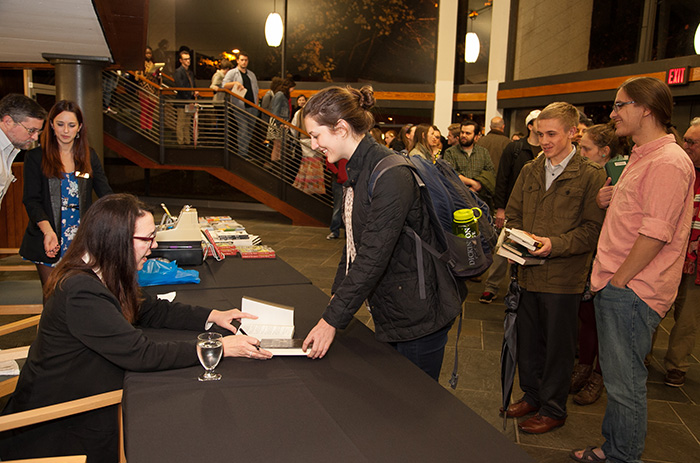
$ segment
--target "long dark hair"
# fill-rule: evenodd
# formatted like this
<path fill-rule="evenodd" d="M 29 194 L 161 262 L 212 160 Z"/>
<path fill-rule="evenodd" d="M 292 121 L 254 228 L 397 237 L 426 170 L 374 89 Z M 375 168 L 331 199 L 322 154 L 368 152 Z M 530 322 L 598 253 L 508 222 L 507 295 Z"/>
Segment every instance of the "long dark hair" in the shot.
<path fill-rule="evenodd" d="M 62 282 L 73 275 L 88 271 L 98 272 L 104 284 L 120 302 L 123 315 L 132 324 L 138 317 L 138 308 L 140 304 L 133 239 L 137 219 L 149 213 L 148 207 L 131 194 L 113 194 L 101 198 L 93 204 L 81 219 L 81 224 L 73 241 L 67 252 L 51 275 L 44 288 L 45 298 L 48 299 Z M 88 261 L 82 259 L 86 256 Z"/>
<path fill-rule="evenodd" d="M 683 147 L 682 138 L 671 122 L 673 109 L 673 99 L 672 94 L 667 84 L 658 79 L 644 76 L 642 77 L 633 77 L 624 82 L 619 88 L 625 91 L 630 98 L 637 104 L 641 105 L 649 109 L 657 123 L 669 134 L 674 135 L 678 144 Z"/>
<path fill-rule="evenodd" d="M 42 171 L 45 177 L 50 178 L 61 178 L 63 171 L 63 165 L 60 156 L 60 151 L 53 125 L 54 119 L 60 114 L 65 111 L 75 114 L 77 120 L 81 127 L 77 133 L 73 143 L 72 150 L 76 171 L 91 174 L 92 170 L 90 161 L 89 148 L 87 137 L 87 129 L 84 123 L 82 112 L 77 103 L 67 100 L 61 100 L 54 105 L 49 112 L 47 126 L 41 135 L 41 145 L 43 150 L 42 163 Z"/>
<path fill-rule="evenodd" d="M 344 88 L 340 87 L 330 87 L 322 90 L 309 99 L 303 109 L 302 117 L 310 117 L 320 125 L 334 129 L 339 120 L 344 119 L 356 134 L 364 136 L 374 125 L 374 118 L 370 111 L 375 103 L 374 93 L 371 86 L 364 86 L 359 90 L 349 87 Z"/>

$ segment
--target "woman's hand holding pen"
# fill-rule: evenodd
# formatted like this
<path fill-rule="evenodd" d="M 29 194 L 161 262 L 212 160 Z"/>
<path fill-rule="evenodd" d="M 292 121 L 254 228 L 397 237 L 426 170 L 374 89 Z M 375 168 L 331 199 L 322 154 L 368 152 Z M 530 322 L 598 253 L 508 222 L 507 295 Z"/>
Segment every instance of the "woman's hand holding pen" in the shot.
<path fill-rule="evenodd" d="M 233 335 L 223 337 L 224 357 L 244 357 L 262 360 L 272 358 L 272 353 L 259 347 L 259 343 L 260 341 L 253 337 L 244 335 Z"/>

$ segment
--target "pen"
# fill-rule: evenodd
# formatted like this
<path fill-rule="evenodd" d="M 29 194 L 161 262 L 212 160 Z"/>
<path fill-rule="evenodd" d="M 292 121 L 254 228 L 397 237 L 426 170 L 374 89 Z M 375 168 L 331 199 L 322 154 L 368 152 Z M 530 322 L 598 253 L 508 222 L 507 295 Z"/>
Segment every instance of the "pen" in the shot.
<path fill-rule="evenodd" d="M 243 328 L 239 326 L 238 331 L 242 334 L 246 336 L 248 336 L 248 335 Z M 253 346 L 259 351 L 260 349 L 259 344 L 258 346 L 257 344 Z"/>

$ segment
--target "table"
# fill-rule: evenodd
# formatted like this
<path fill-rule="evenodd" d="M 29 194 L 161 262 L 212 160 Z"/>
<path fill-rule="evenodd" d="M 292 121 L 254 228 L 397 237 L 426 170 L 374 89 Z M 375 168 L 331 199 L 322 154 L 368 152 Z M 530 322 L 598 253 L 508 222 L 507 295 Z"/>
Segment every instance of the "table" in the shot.
<path fill-rule="evenodd" d="M 216 370 L 224 376 L 219 382 L 201 383 L 195 379 L 203 371 L 201 366 L 155 373 L 127 373 L 124 386 L 126 450 L 128 463 L 216 461 L 354 462 L 483 461 L 533 462 L 528 455 L 388 345 L 376 341 L 372 332 L 356 319 L 346 329 L 340 331 L 325 359 L 313 360 L 302 357 L 280 357 L 265 361 L 225 358 Z M 238 305 L 243 295 L 294 306 L 297 337 L 303 337 L 317 321 L 329 299 L 324 293 L 307 282 L 253 286 L 178 290 L 177 300 L 205 305 L 229 302 Z M 146 330 L 148 336 L 159 340 L 192 339 L 197 332 L 162 330 Z M 228 271 L 248 273 L 248 262 L 226 258 Z M 269 263 L 268 275 L 282 268 L 278 259 Z"/>

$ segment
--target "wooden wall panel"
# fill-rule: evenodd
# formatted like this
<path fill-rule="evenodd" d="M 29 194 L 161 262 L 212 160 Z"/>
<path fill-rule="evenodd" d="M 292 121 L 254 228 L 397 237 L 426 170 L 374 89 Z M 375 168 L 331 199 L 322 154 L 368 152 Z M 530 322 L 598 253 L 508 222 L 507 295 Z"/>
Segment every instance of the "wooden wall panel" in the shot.
<path fill-rule="evenodd" d="M 24 232 L 28 223 L 28 217 L 22 201 L 23 191 L 23 163 L 14 163 L 12 166 L 12 171 L 17 180 L 11 185 L 0 206 L 0 247 L 5 248 L 17 248 L 20 246 Z"/>

